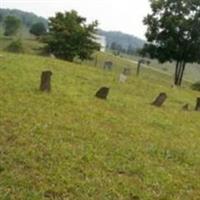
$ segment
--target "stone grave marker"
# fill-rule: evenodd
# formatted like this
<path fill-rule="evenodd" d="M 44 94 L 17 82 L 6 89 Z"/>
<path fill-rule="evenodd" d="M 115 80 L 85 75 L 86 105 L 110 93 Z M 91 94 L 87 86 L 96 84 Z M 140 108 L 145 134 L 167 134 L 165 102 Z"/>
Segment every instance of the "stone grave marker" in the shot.
<path fill-rule="evenodd" d="M 153 103 L 151 104 L 158 107 L 161 107 L 167 98 L 167 97 L 166 93 L 160 93 Z"/>
<path fill-rule="evenodd" d="M 41 75 L 41 77 L 40 90 L 43 91 L 50 92 L 51 90 L 51 80 L 52 72 L 50 71 L 43 71 Z"/>
<path fill-rule="evenodd" d="M 102 87 L 96 92 L 95 96 L 98 98 L 106 100 L 109 92 L 109 88 L 107 87 Z"/>

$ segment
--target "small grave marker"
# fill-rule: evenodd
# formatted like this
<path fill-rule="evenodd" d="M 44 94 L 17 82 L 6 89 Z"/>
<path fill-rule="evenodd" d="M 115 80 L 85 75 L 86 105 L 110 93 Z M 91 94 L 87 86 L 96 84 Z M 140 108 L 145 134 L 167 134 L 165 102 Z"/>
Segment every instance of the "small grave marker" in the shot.
<path fill-rule="evenodd" d="M 160 93 L 153 103 L 151 104 L 158 107 L 161 107 L 163 103 L 164 103 L 167 98 L 167 97 L 166 93 Z"/>
<path fill-rule="evenodd" d="M 106 69 L 111 70 L 112 70 L 113 64 L 113 62 L 111 61 L 105 61 L 104 64 L 103 68 L 106 70 Z"/>
<path fill-rule="evenodd" d="M 97 92 L 95 96 L 98 98 L 106 100 L 109 92 L 109 88 L 105 87 L 101 87 Z"/>
<path fill-rule="evenodd" d="M 127 76 L 131 75 L 131 69 L 129 68 L 124 68 L 123 70 L 123 74 Z"/>
<path fill-rule="evenodd" d="M 124 75 L 124 73 L 121 73 L 119 77 L 119 82 L 121 83 L 125 83 L 127 81 L 127 77 L 128 76 Z"/>
<path fill-rule="evenodd" d="M 195 109 L 196 111 L 200 111 L 200 97 L 198 97 L 196 101 L 196 105 Z"/>
<path fill-rule="evenodd" d="M 40 90 L 43 91 L 50 92 L 51 90 L 51 80 L 52 72 L 50 71 L 43 71 L 41 75 L 41 79 Z"/>
<path fill-rule="evenodd" d="M 182 108 L 183 111 L 189 111 L 189 104 L 185 104 Z"/>

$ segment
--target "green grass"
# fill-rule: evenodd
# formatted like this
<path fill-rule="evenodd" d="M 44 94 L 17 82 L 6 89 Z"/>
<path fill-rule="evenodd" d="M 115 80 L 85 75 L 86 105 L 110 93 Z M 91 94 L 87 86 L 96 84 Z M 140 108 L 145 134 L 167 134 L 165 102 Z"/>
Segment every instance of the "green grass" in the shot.
<path fill-rule="evenodd" d="M 199 133 L 200 127 L 199 121 L 200 113 L 194 111 L 195 101 L 199 93 L 189 90 L 187 84 L 182 88 L 178 89 L 170 87 L 171 78 L 164 74 L 144 68 L 139 78 L 135 76 L 135 67 L 132 63 L 133 73 L 126 84 L 118 84 L 118 78 L 121 65 L 131 64 L 124 60 L 116 60 L 116 68 L 111 72 L 103 71 L 100 66 L 96 67 L 81 65 L 66 62 L 37 56 L 8 54 L 1 52 L 0 65 L 0 161 L 0 200 L 41 200 L 45 199 L 64 200 L 68 199 L 73 200 L 116 200 L 200 200 L 200 137 Z M 38 91 L 41 72 L 47 69 L 53 71 L 52 82 L 52 92 L 48 94 Z M 164 106 L 159 109 L 149 105 L 160 92 L 168 93 L 168 99 Z M 100 86 L 107 86 L 111 88 L 109 96 L 107 101 L 102 101 L 93 96 Z M 185 112 L 180 109 L 186 103 L 190 103 L 190 112 Z M 103 54 L 101 60 L 105 58 Z"/>
<path fill-rule="evenodd" d="M 184 74 L 184 79 L 185 79 L 192 82 L 196 82 L 200 80 L 200 64 L 194 63 L 193 64 L 189 63 L 186 66 L 186 68 Z M 146 59 L 151 61 L 150 67 L 151 67 L 156 70 L 160 70 L 158 71 L 172 75 L 175 73 L 175 66 L 176 66 L 175 62 L 169 63 L 171 62 L 167 62 L 163 64 L 159 63 L 156 59 Z M 136 61 L 142 58 L 136 56 L 129 56 L 128 58 Z"/>

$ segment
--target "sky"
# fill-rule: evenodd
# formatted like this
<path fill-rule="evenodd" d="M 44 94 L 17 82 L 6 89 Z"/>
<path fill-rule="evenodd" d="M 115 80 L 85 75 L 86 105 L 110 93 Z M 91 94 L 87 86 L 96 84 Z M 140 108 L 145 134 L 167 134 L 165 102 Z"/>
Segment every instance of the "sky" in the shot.
<path fill-rule="evenodd" d="M 32 12 L 40 16 L 47 18 L 51 16 L 54 16 L 56 12 L 60 12 L 69 11 L 73 9 L 77 11 L 82 16 L 87 18 L 88 22 L 91 22 L 98 19 L 99 24 L 99 28 L 105 30 L 109 30 L 120 31 L 145 39 L 145 32 L 146 28 L 143 24 L 143 19 L 150 11 L 149 0 L 0 0 L 0 8 L 19 9 L 25 11 Z"/>

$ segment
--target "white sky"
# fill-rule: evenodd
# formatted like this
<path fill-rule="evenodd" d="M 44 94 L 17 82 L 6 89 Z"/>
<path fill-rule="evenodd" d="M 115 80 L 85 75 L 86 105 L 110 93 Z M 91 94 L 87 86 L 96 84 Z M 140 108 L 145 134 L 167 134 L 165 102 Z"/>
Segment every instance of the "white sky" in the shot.
<path fill-rule="evenodd" d="M 77 10 L 80 15 L 87 18 L 89 22 L 93 21 L 97 19 L 99 22 L 99 28 L 106 30 L 111 30 L 120 31 L 134 35 L 144 39 L 144 35 L 146 29 L 142 22 L 144 17 L 150 12 L 149 4 L 149 0 L 0 0 L 0 8 L 20 9 L 21 10 L 35 13 L 36 14 L 47 18 L 50 16 L 54 16 L 55 13 L 59 11 L 63 12 L 65 11 L 69 11 L 72 9 Z"/>

